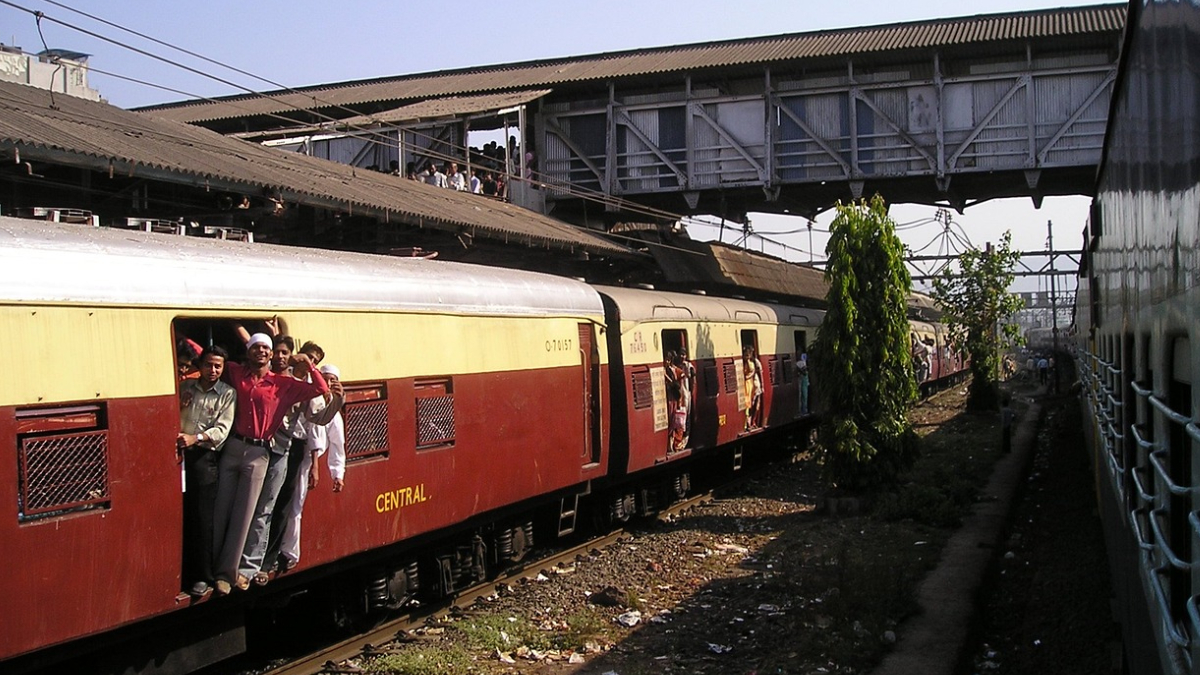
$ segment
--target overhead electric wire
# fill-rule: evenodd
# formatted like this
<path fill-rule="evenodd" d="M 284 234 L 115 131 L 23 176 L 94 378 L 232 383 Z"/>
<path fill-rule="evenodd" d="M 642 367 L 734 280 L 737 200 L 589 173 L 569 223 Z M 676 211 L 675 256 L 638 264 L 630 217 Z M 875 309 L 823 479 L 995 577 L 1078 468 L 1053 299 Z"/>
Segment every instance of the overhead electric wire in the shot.
<path fill-rule="evenodd" d="M 280 99 L 274 94 L 258 91 L 120 41 L 6 0 L 0 0 L 1 4 L 32 14 L 38 22 L 39 34 L 41 18 L 186 71 L 241 90 L 253 96 L 275 100 L 298 111 L 321 119 L 333 125 L 366 134 L 364 142 L 381 145 L 389 149 L 395 148 L 391 137 L 375 128 L 358 126 L 311 108 L 305 108 Z M 170 43 L 54 0 L 41 0 L 47 3 L 116 29 L 253 79 L 279 88 L 290 94 L 308 97 L 314 102 L 349 113 L 356 117 L 365 117 L 378 125 L 387 125 L 368 114 L 297 90 L 256 74 Z M 539 173 L 529 178 L 496 170 L 510 182 L 517 181 L 544 184 L 574 197 L 620 207 L 631 212 L 652 217 L 683 221 L 685 216 L 673 212 L 646 206 L 598 191 L 591 190 Z M 230 101 L 222 101 L 146 81 L 90 67 L 94 72 L 207 102 L 231 104 L 236 108 L 294 125 L 299 121 L 274 113 L 265 113 L 248 109 Z M 808 226 L 794 230 L 774 232 L 747 232 L 744 238 L 754 236 L 767 243 L 800 253 L 814 253 L 768 238 L 815 231 L 826 234 L 830 231 L 825 228 L 813 227 L 811 221 Z M 427 147 L 420 149 L 421 154 L 431 158 L 457 162 L 461 157 L 442 153 Z M 440 143 L 445 141 L 416 130 L 395 126 L 397 131 Z M 897 230 L 919 227 L 932 222 L 934 218 L 925 218 L 895 226 Z M 445 143 L 448 147 L 465 152 L 469 159 L 470 147 Z M 176 139 L 194 143 L 194 139 Z M 704 222 L 693 218 L 691 222 Z"/>
<path fill-rule="evenodd" d="M 365 141 L 392 149 L 391 138 L 371 128 L 356 127 L 311 108 L 304 108 L 222 78 L 212 75 L 178 62 L 100 34 L 6 0 L 0 0 L 1 4 L 32 14 L 38 22 L 43 18 L 70 29 L 198 75 L 241 90 L 256 97 L 270 98 L 301 112 L 321 118 L 334 124 L 342 124 L 373 136 L 385 136 L 386 142 L 368 137 Z M 609 205 L 617 205 L 631 212 L 658 218 L 678 220 L 683 217 L 679 214 L 641 205 L 595 191 L 582 190 L 577 186 L 563 182 L 564 187 L 554 187 L 572 196 Z M 108 21 L 50 0 L 42 0 L 130 33 L 226 68 L 272 84 L 272 81 L 172 45 Z M 97 72 L 211 102 L 218 102 L 211 98 L 193 95 L 166 87 L 92 69 Z M 436 159 L 455 161 L 461 158 L 451 155 L 446 155 L 429 148 L 423 148 L 422 153 Z M 331 104 L 310 95 L 314 102 L 326 103 L 330 107 L 336 107 L 358 116 L 373 117 L 343 106 Z M 502 171 L 496 170 L 510 182 L 514 180 L 525 182 L 532 180 Z M 256 113 L 293 124 L 298 121 L 271 113 Z M 554 184 L 559 180 L 542 175 L 536 182 Z M 411 130 L 406 131 L 441 143 L 439 139 Z M 301 92 L 285 87 L 291 94 L 306 95 Z M 454 148 L 469 152 L 469 148 L 447 144 Z"/>

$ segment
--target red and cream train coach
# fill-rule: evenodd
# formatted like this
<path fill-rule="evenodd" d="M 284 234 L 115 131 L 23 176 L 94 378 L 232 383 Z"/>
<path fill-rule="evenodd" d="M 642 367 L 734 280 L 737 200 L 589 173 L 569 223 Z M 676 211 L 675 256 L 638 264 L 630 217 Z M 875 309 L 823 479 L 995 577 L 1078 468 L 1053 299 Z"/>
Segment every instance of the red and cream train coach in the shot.
<path fill-rule="evenodd" d="M 663 474 L 668 492 L 663 502 L 684 494 L 689 480 L 683 460 L 720 447 L 737 447 L 739 442 L 762 431 L 795 423 L 806 412 L 798 365 L 815 336 L 824 312 L 816 310 L 683 293 L 599 286 L 606 310 L 612 379 L 613 411 L 612 478 L 657 471 Z M 655 507 L 652 493 L 618 490 L 609 511 L 618 520 Z"/>
<path fill-rule="evenodd" d="M 417 584 L 418 551 L 406 544 L 432 532 L 463 534 L 443 549 L 420 547 L 421 565 L 447 593 L 481 567 L 480 555 L 518 558 L 530 543 L 534 503 L 569 503 L 607 470 L 607 352 L 601 296 L 586 284 L 544 275 L 440 262 L 144 234 L 0 218 L 0 337 L 7 363 L 0 388 L 0 442 L 8 459 L 0 463 L 0 597 L 5 598 L 0 637 L 0 666 L 17 657 L 162 615 L 237 615 L 243 598 L 341 568 L 348 559 L 370 562 L 377 578 L 361 579 L 371 603 L 395 600 Z M 346 389 L 347 466 L 344 491 L 313 490 L 305 507 L 300 570 L 249 594 L 196 601 L 181 593 L 182 495 L 175 445 L 180 409 L 174 344 L 183 337 L 243 353 L 235 326 L 253 327 L 271 319 L 299 341 L 316 340 L 340 369 Z"/>

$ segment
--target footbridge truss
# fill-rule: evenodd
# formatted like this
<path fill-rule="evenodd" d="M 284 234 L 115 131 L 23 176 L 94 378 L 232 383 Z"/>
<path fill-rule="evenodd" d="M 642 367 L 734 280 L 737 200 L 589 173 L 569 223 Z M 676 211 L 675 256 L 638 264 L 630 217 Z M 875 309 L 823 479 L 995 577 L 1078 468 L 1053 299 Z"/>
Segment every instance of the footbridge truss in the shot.
<path fill-rule="evenodd" d="M 836 67 L 769 66 L 742 78 L 685 76 L 673 82 L 658 82 L 654 92 L 610 83 L 606 97 L 546 98 L 533 124 L 543 172 L 549 185 L 565 185 L 675 212 L 716 214 L 737 220 L 748 211 L 787 212 L 810 216 L 837 202 L 881 193 L 889 202 L 947 204 L 961 210 L 972 203 L 998 197 L 1029 196 L 1039 205 L 1043 195 L 1090 194 L 1103 147 L 1109 103 L 1117 71 L 1117 41 L 1045 52 L 1033 40 L 1012 46 L 1012 52 L 986 55 L 935 52 L 920 60 L 908 54 L 885 54 L 873 61 L 844 58 Z M 579 201 L 569 190 L 548 189 L 547 207 L 568 210 Z"/>

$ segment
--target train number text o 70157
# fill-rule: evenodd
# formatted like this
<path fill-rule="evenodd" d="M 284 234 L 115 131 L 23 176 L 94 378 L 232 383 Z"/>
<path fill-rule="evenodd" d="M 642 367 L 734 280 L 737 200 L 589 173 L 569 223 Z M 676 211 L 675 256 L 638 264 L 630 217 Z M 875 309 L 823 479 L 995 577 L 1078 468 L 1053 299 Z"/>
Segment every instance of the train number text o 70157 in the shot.
<path fill-rule="evenodd" d="M 545 341 L 545 349 L 547 352 L 566 351 L 570 351 L 573 347 L 573 340 L 569 338 L 564 339 L 549 339 Z"/>

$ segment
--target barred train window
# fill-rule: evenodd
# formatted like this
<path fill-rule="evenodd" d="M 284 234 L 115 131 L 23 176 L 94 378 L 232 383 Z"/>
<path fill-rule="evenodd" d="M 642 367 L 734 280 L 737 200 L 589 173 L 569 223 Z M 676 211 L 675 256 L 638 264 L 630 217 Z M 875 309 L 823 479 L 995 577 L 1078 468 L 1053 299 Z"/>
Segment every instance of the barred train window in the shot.
<path fill-rule="evenodd" d="M 653 402 L 652 397 L 652 383 L 648 367 L 632 372 L 633 409 L 645 409 L 651 407 Z"/>
<path fill-rule="evenodd" d="M 24 522 L 88 510 L 106 510 L 110 508 L 107 416 L 105 404 L 17 409 L 18 499 L 18 522 Z"/>
<path fill-rule="evenodd" d="M 439 378 L 435 379 L 419 380 L 414 383 L 416 411 L 416 449 L 427 449 L 454 445 L 456 436 L 455 423 L 453 385 L 451 378 Z"/>
<path fill-rule="evenodd" d="M 703 369 L 704 392 L 706 397 L 713 398 L 717 397 L 719 390 L 719 383 L 717 371 L 717 367 L 714 363 L 713 365 L 706 365 Z"/>
<path fill-rule="evenodd" d="M 736 392 L 738 388 L 738 379 L 736 369 L 736 365 L 734 361 L 723 362 L 723 371 L 724 389 L 727 394 Z"/>
<path fill-rule="evenodd" d="M 779 359 L 778 367 L 779 367 L 783 384 L 790 384 L 794 382 L 795 374 L 795 367 L 791 354 L 783 354 Z"/>
<path fill-rule="evenodd" d="M 345 385 L 345 404 L 342 412 L 345 426 L 345 450 L 347 463 L 359 461 L 375 457 L 387 457 L 389 452 L 387 393 L 385 383 L 366 383 L 364 384 Z"/>

